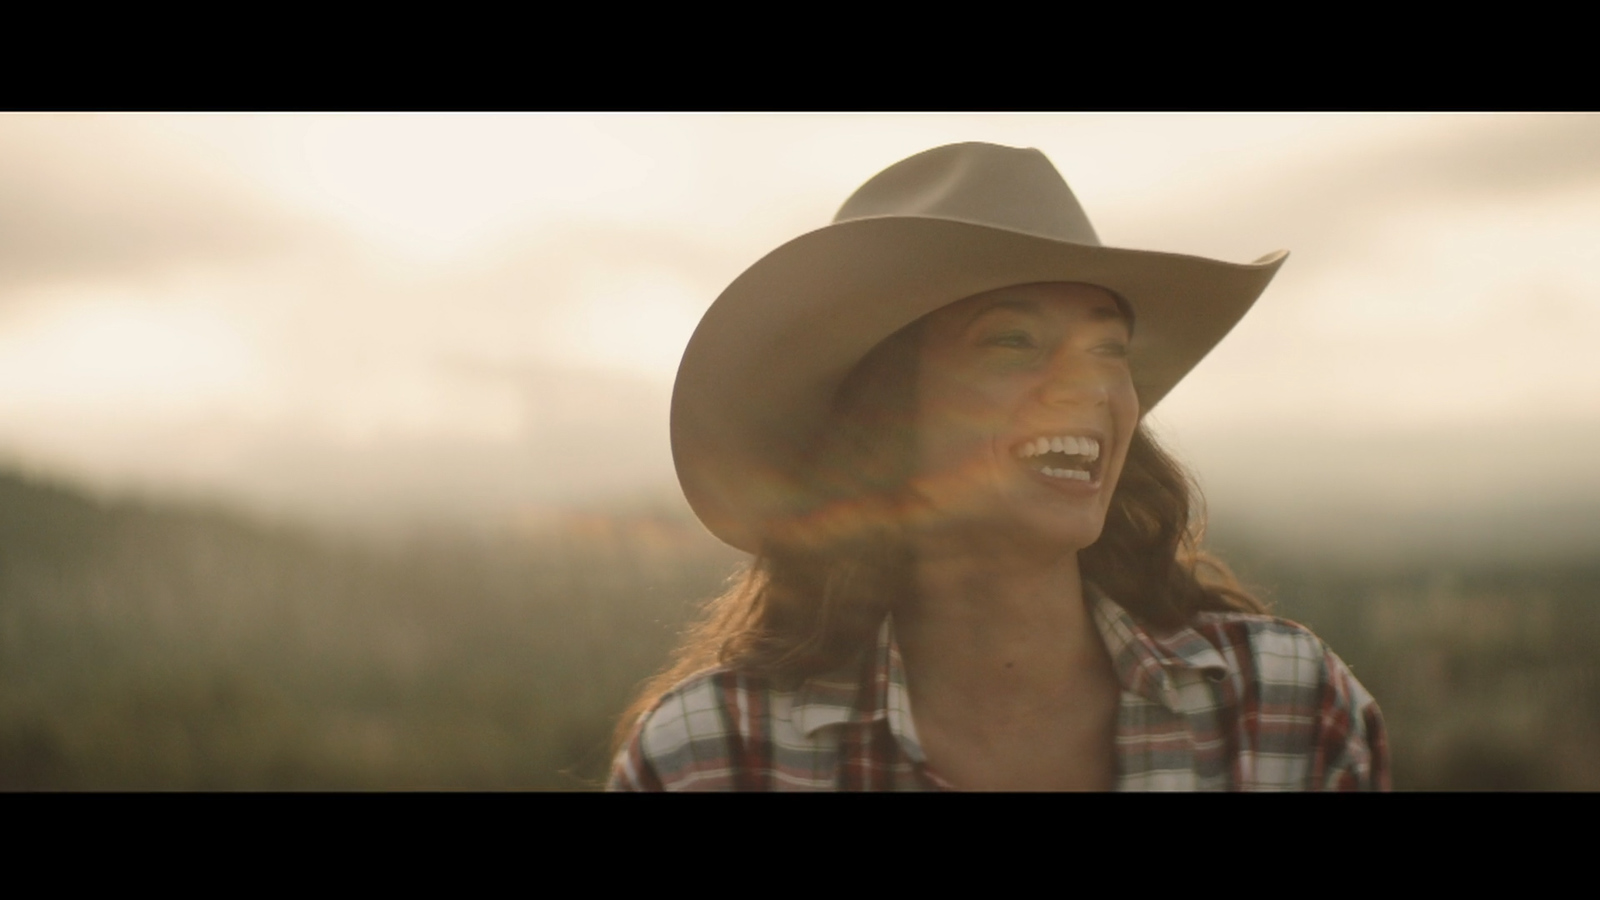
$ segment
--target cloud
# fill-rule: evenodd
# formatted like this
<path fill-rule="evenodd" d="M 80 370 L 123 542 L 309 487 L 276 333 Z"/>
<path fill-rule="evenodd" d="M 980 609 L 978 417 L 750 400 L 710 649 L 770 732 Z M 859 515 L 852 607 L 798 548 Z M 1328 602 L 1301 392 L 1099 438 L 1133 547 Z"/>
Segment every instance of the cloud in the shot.
<path fill-rule="evenodd" d="M 271 513 L 363 524 L 497 519 L 539 506 L 674 494 L 667 421 L 671 371 L 659 365 L 603 368 L 563 349 L 587 343 L 615 347 L 686 340 L 700 313 L 743 260 L 724 259 L 715 249 L 667 229 L 592 224 L 521 231 L 464 264 L 410 269 L 379 253 L 322 254 L 293 262 L 219 267 L 161 302 L 59 292 L 37 318 L 79 344 L 82 320 L 108 322 L 94 334 L 140 334 L 187 323 L 199 310 L 219 318 L 239 340 L 223 361 L 250 358 L 252 378 L 208 384 L 181 359 L 96 353 L 58 361 L 50 385 L 76 373 L 98 384 L 142 384 L 178 365 L 187 374 L 177 397 L 117 395 L 116 402 L 61 404 L 57 387 L 26 404 L 19 395 L 3 428 L 5 444 L 18 462 L 110 489 L 228 498 Z M 674 293 L 617 294 L 659 282 L 681 285 Z M 651 301 L 676 306 L 671 316 L 640 316 Z M 154 373 L 116 367 L 142 361 L 156 367 Z"/>
<path fill-rule="evenodd" d="M 91 116 L 12 115 L 0 117 L 0 298 L 20 287 L 44 282 L 126 278 L 188 264 L 223 265 L 277 254 L 327 238 L 316 225 L 277 206 L 242 177 L 196 147 L 165 143 L 145 119 Z"/>
<path fill-rule="evenodd" d="M 1421 118 L 1414 127 L 1373 129 L 1373 139 L 1321 154 L 1314 146 L 1261 168 L 1236 170 L 1230 177 L 1195 183 L 1182 197 L 1155 197 L 1116 211 L 1113 243 L 1244 261 L 1282 247 L 1295 253 L 1284 274 L 1295 279 L 1348 264 L 1353 255 L 1371 253 L 1386 221 L 1425 209 L 1476 211 L 1498 203 L 1510 208 L 1562 191 L 1587 190 L 1600 180 L 1600 115 L 1522 116 L 1442 116 Z"/>

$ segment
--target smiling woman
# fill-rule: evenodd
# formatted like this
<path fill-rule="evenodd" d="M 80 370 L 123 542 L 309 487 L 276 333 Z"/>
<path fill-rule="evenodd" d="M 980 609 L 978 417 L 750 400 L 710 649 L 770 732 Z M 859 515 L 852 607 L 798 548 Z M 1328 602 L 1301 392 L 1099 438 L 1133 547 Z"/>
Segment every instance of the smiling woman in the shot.
<path fill-rule="evenodd" d="M 680 365 L 673 403 L 673 448 L 681 485 L 702 523 L 726 542 L 756 554 L 748 573 L 689 634 L 674 665 L 651 682 L 619 724 L 612 788 L 640 790 L 741 789 L 1343 789 L 1388 787 L 1383 724 L 1374 701 L 1322 641 L 1300 625 L 1270 617 L 1197 542 L 1189 480 L 1141 426 L 1141 419 L 1227 332 L 1267 286 L 1284 253 L 1241 266 L 1184 256 L 1102 247 L 1074 196 L 1041 153 L 979 143 L 939 147 L 894 165 L 856 191 L 831 225 L 780 246 L 729 286 L 701 321 Z"/>

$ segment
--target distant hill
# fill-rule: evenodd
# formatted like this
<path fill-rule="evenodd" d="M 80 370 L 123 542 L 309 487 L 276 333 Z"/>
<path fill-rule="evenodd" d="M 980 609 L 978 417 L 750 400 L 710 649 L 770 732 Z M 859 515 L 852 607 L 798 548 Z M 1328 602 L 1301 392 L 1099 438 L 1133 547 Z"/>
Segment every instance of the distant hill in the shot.
<path fill-rule="evenodd" d="M 0 474 L 0 788 L 362 788 L 367 787 L 580 788 L 599 775 L 612 721 L 635 683 L 659 666 L 690 603 L 715 593 L 739 559 L 690 522 L 555 514 L 533 529 L 472 537 L 435 535 L 380 549 L 335 541 L 308 530 L 258 524 L 225 511 L 97 500 L 63 487 Z"/>

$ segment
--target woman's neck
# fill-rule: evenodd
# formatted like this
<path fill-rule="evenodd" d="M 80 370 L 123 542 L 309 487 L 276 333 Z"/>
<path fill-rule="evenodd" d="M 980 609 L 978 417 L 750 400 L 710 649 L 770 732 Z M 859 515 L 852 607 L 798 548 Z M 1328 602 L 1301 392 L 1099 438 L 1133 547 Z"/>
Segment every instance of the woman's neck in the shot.
<path fill-rule="evenodd" d="M 1107 661 L 1085 598 L 1076 552 L 1048 556 L 1005 553 L 998 547 L 923 546 L 918 548 L 914 570 L 914 597 L 896 612 L 896 635 L 914 680 L 987 697 L 991 701 L 1008 693 L 1047 690 L 1088 671 L 1103 672 Z"/>
<path fill-rule="evenodd" d="M 1087 605 L 1075 552 L 1048 559 L 967 545 L 967 552 L 921 545 L 914 569 L 916 594 L 896 609 L 896 635 L 903 656 L 914 721 L 930 769 L 956 787 L 985 790 L 1110 789 L 1117 769 L 1113 749 L 1119 686 Z"/>

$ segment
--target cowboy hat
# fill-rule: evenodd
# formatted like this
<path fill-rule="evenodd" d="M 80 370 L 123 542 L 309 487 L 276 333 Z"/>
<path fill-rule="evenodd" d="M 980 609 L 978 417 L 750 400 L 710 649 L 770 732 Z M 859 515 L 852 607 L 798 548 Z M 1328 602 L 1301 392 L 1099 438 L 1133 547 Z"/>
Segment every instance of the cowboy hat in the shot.
<path fill-rule="evenodd" d="M 688 344 L 676 376 L 671 409 L 671 443 L 679 482 L 692 509 L 713 534 L 734 547 L 757 553 L 769 525 L 797 510 L 802 455 L 828 419 L 834 395 L 847 374 L 877 343 L 934 310 L 970 296 L 1013 285 L 1047 282 L 1081 282 L 1105 287 L 1129 306 L 1137 324 L 1128 354 L 1142 413 L 1155 406 L 1230 330 L 1264 290 L 1288 253 L 1279 251 L 1245 265 L 1191 256 L 1103 246 L 1070 188 L 1042 152 L 973 142 L 936 147 L 896 163 L 866 182 L 845 202 L 831 224 L 793 239 L 750 266 L 708 308 Z"/>

